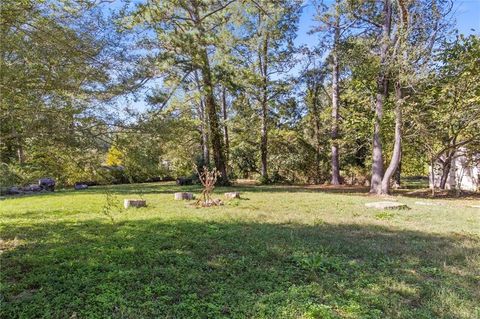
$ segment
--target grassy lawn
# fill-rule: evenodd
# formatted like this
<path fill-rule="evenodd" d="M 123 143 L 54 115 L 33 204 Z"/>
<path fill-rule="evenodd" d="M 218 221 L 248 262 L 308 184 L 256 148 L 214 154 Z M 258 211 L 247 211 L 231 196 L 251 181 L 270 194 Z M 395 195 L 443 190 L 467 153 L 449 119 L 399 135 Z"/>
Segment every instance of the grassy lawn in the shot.
<path fill-rule="evenodd" d="M 174 201 L 172 193 L 181 189 L 199 191 L 198 187 L 179 187 L 166 183 L 92 188 L 85 191 L 63 191 L 53 194 L 0 200 L 1 273 L 0 318 L 371 318 L 480 318 L 480 209 L 467 206 L 480 203 L 476 200 L 433 200 L 397 196 L 397 200 L 408 204 L 411 209 L 399 211 L 377 211 L 365 209 L 364 203 L 378 200 L 355 189 L 334 190 L 303 187 L 249 186 L 228 188 L 242 191 L 243 199 L 230 201 L 221 207 L 195 209 L 183 201 Z M 148 208 L 123 210 L 120 206 L 124 198 L 140 197 L 147 199 Z M 417 201 L 441 204 L 432 206 L 418 205 Z M 216 189 L 218 197 L 225 189 Z"/>

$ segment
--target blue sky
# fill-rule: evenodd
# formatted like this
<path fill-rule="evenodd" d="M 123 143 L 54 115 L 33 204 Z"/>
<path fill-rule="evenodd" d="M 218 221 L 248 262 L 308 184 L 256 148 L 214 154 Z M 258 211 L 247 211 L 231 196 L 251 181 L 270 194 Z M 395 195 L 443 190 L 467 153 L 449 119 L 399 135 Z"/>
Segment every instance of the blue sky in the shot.
<path fill-rule="evenodd" d="M 456 26 L 462 34 L 480 34 L 480 0 L 451 0 L 454 2 L 453 13 L 453 17 L 455 20 Z M 305 44 L 310 45 L 315 44 L 316 39 L 316 35 L 308 35 L 308 31 L 315 25 L 314 17 L 315 15 L 315 11 L 312 5 L 309 5 L 310 1 L 305 1 L 306 5 L 302 12 L 299 23 L 299 27 L 296 44 L 300 45 Z M 476 31 L 472 31 L 473 28 Z"/>

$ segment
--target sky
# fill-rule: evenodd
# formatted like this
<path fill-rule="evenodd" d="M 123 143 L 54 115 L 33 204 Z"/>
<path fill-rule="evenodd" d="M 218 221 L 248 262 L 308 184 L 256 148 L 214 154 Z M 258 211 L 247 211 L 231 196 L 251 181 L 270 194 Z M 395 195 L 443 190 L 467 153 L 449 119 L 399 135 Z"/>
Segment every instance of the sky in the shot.
<path fill-rule="evenodd" d="M 454 4 L 453 9 L 453 17 L 456 23 L 456 27 L 460 33 L 467 34 L 475 34 L 480 35 L 480 0 L 452 0 Z M 298 33 L 295 42 L 296 45 L 304 45 L 313 46 L 317 41 L 317 35 L 309 35 L 308 33 L 315 24 L 314 18 L 315 14 L 315 11 L 309 0 L 305 0 L 306 4 L 300 17 Z M 127 98 L 120 104 L 128 104 L 130 108 L 142 111 L 148 107 L 142 97 L 139 97 L 136 101 Z"/>
<path fill-rule="evenodd" d="M 453 9 L 453 17 L 456 21 L 456 27 L 462 34 L 475 34 L 480 35 L 480 0 L 452 0 L 454 4 Z M 316 43 L 316 35 L 309 35 L 308 33 L 315 25 L 314 17 L 315 13 L 313 6 L 308 4 L 311 1 L 306 1 L 306 4 L 302 12 L 299 23 L 299 28 L 296 43 L 298 45 L 311 45 Z"/>

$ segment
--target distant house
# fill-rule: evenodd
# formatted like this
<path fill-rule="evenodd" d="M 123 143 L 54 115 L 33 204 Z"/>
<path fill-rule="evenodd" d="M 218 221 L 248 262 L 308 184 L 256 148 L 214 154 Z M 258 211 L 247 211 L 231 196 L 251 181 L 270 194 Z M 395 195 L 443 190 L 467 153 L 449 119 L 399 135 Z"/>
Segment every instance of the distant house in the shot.
<path fill-rule="evenodd" d="M 473 155 L 468 155 L 466 148 L 460 148 L 455 154 L 452 159 L 451 168 L 445 185 L 445 189 L 457 189 L 467 191 L 480 191 L 480 153 Z M 440 183 L 443 172 L 443 167 L 439 160 L 434 166 L 434 181 L 432 181 L 431 166 L 429 168 L 430 173 L 429 177 L 430 187 L 432 187 L 432 183 L 434 183 L 435 187 L 440 187 Z"/>

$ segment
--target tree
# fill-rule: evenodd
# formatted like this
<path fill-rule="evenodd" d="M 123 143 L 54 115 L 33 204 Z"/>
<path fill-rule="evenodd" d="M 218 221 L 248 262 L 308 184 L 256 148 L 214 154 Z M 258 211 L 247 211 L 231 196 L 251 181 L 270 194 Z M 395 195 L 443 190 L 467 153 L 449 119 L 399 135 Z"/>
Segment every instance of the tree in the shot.
<path fill-rule="evenodd" d="M 435 68 L 429 76 L 424 80 L 422 89 L 416 102 L 420 110 L 414 118 L 417 130 L 421 132 L 419 136 L 423 142 L 422 144 L 429 155 L 429 160 L 433 168 L 438 161 L 441 165 L 442 174 L 439 187 L 444 190 L 450 170 L 452 161 L 461 148 L 466 148 L 479 142 L 480 138 L 478 132 L 480 128 L 480 70 L 478 64 L 480 56 L 480 37 L 473 35 L 466 37 L 459 35 L 452 40 L 443 42 L 441 50 L 437 54 L 435 60 Z"/>
<path fill-rule="evenodd" d="M 67 174 L 57 167 L 61 163 L 70 173 L 72 169 L 82 170 L 82 167 L 74 168 L 67 162 L 76 157 L 84 159 L 79 166 L 85 164 L 84 170 L 90 170 L 89 165 L 99 157 L 89 150 L 102 147 L 98 136 L 108 130 L 108 122 L 92 113 L 99 112 L 107 96 L 112 96 L 111 87 L 115 81 L 110 77 L 108 71 L 116 55 L 111 45 L 115 45 L 115 35 L 98 7 L 75 1 L 62 1 L 63 7 L 57 1 L 34 1 L 25 0 L 17 2 L 2 2 L 0 28 L 2 43 L 0 50 L 1 59 L 0 72 L 0 89 L 2 93 L 0 97 L 0 115 L 2 139 L 0 143 L 1 161 L 10 165 L 19 165 L 22 170 L 33 171 L 37 174 L 50 174 L 64 181 Z M 63 155 L 46 162 L 52 148 L 63 150 Z"/>
<path fill-rule="evenodd" d="M 278 2 L 266 0 L 253 2 L 253 5 L 247 5 L 243 11 L 241 23 L 245 30 L 239 42 L 240 47 L 239 54 L 244 56 L 245 78 L 244 85 L 250 96 L 258 103 L 261 122 L 260 129 L 260 155 L 261 159 L 260 172 L 263 181 L 268 183 L 268 134 L 272 109 L 276 97 L 284 92 L 281 77 L 292 68 L 292 60 L 294 52 L 293 41 L 296 35 L 297 25 L 300 6 L 298 2 L 289 0 Z"/>
<path fill-rule="evenodd" d="M 438 39 L 438 33 L 444 25 L 441 21 L 450 9 L 448 2 L 442 1 L 432 3 L 420 2 L 410 3 L 400 0 L 393 2 L 389 0 L 383 0 L 381 14 L 365 17 L 357 15 L 358 18 L 367 21 L 371 27 L 378 30 L 379 43 L 377 59 L 379 64 L 376 78 L 377 90 L 375 101 L 375 115 L 372 154 L 372 164 L 371 193 L 380 194 L 388 194 L 390 189 L 390 179 L 399 166 L 401 158 L 402 130 L 402 111 L 404 103 L 407 98 L 405 88 L 414 87 L 423 69 L 427 62 L 433 48 Z M 389 92 L 393 86 L 395 90 L 395 133 L 392 157 L 386 171 L 384 171 L 384 154 L 382 144 L 383 127 L 382 123 L 385 106 L 389 98 Z M 381 17 L 381 24 L 375 21 Z"/>
<path fill-rule="evenodd" d="M 153 57 L 155 72 L 182 82 L 190 73 L 198 71 L 202 87 L 202 98 L 208 120 L 209 137 L 212 148 L 215 166 L 220 175 L 219 182 L 223 184 L 229 183 L 226 168 L 224 145 L 220 124 L 218 103 L 214 93 L 215 87 L 212 69 L 211 57 L 216 48 L 217 43 L 216 30 L 226 22 L 229 16 L 225 14 L 225 9 L 234 3 L 234 0 L 224 1 L 220 0 L 211 2 L 193 1 L 161 1 L 151 0 L 143 4 L 139 4 L 131 15 L 133 26 L 143 27 L 154 31 L 156 37 L 147 39 L 148 47 L 156 50 Z"/>
<path fill-rule="evenodd" d="M 322 24 L 313 30 L 313 32 L 321 32 L 323 35 L 320 45 L 330 48 L 330 52 L 329 56 L 331 73 L 331 160 L 331 183 L 334 185 L 340 185 L 340 177 L 339 146 L 338 142 L 339 136 L 339 127 L 340 89 L 339 85 L 340 79 L 340 49 L 342 35 L 353 25 L 352 22 L 342 18 L 344 9 L 341 0 L 336 0 L 331 5 L 330 11 L 326 7 L 321 1 L 317 7 L 317 19 Z"/>

